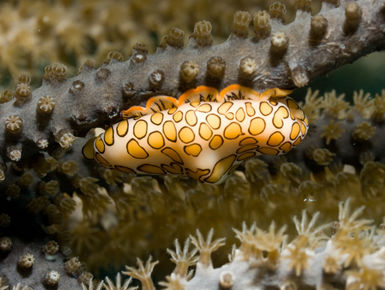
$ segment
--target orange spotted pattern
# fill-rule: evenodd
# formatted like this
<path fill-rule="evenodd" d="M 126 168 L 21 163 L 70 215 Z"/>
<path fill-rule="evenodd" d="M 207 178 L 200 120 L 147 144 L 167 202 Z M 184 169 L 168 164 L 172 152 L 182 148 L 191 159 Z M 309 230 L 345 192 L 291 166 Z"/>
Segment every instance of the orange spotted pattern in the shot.
<path fill-rule="evenodd" d="M 219 92 L 214 88 L 202 86 L 187 91 L 177 99 L 166 96 L 152 97 L 145 107 L 136 106 L 122 112 L 123 119 L 86 143 L 83 149 L 86 159 L 95 159 L 104 166 L 133 174 L 185 174 L 202 182 L 215 183 L 223 181 L 224 177 L 243 161 L 261 154 L 277 155 L 286 153 L 299 144 L 307 134 L 308 120 L 301 108 L 290 98 L 285 96 L 290 92 L 278 89 L 272 89 L 259 93 L 251 89 L 235 84 L 227 87 Z"/>

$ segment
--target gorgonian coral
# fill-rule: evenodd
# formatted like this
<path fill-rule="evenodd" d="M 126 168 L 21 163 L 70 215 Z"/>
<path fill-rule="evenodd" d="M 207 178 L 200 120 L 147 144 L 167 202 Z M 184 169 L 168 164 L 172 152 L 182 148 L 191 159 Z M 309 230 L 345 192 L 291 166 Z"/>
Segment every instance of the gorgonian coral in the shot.
<path fill-rule="evenodd" d="M 283 289 L 327 288 L 382 289 L 385 285 L 385 265 L 383 261 L 384 249 L 383 239 L 385 235 L 380 227 L 375 227 L 370 220 L 358 219 L 363 210 L 363 206 L 352 211 L 349 198 L 346 202 L 340 202 L 338 218 L 334 231 L 330 236 L 325 233 L 331 224 L 318 224 L 319 212 L 315 213 L 310 219 L 304 210 L 300 217 L 294 216 L 293 220 L 297 233 L 288 241 L 285 227 L 277 229 L 275 223 L 271 223 L 267 230 L 263 230 L 254 223 L 249 227 L 244 223 L 241 230 L 234 230 L 240 246 L 234 246 L 229 256 L 229 261 L 220 267 L 213 267 L 211 256 L 219 247 L 224 245 L 224 239 L 213 239 L 213 230 L 211 229 L 206 238 L 198 230 L 196 235 L 187 239 L 182 254 L 179 242 L 175 242 L 176 252 L 169 250 L 173 262 L 176 266 L 173 272 L 166 277 L 166 281 L 158 283 L 166 289 L 172 290 L 205 288 L 210 289 L 228 289 L 263 288 L 276 287 Z M 121 273 L 140 280 L 143 289 L 155 289 L 150 275 L 156 263 L 151 262 L 151 256 L 145 264 L 139 259 L 137 268 L 126 266 L 127 270 Z M 186 271 L 191 265 L 195 265 L 195 273 Z M 190 249 L 190 238 L 195 249 Z M 186 269 L 181 273 L 180 268 Z"/>
<path fill-rule="evenodd" d="M 337 6 L 324 1 L 318 15 L 313 16 L 300 5 L 295 21 L 287 24 L 282 23 L 274 9 L 271 9 L 272 17 L 266 12 L 258 12 L 253 17 L 247 12 L 235 12 L 232 33 L 227 41 L 217 45 L 211 45 L 210 38 L 211 27 L 205 21 L 197 23 L 188 44 L 184 47 L 184 32 L 177 29 L 170 30 L 160 48 L 153 54 L 147 54 L 147 48 L 139 44 L 135 46 L 129 60 L 122 63 L 120 55 L 110 55 L 110 63 L 95 69 L 90 63 L 83 64 L 79 74 L 69 79 L 65 79 L 65 67 L 56 64 L 47 66 L 42 86 L 32 92 L 25 78 L 19 79 L 14 99 L 2 104 L 0 123 L 5 123 L 10 117 L 16 126 L 11 126 L 0 134 L 0 141 L 5 161 L 10 160 L 6 153 L 16 148 L 21 160 L 41 150 L 42 145 L 50 152 L 58 144 L 63 148 L 68 148 L 73 144 L 75 137 L 84 135 L 88 129 L 116 120 L 121 109 L 142 103 L 151 96 L 164 94 L 174 96 L 200 84 L 208 84 L 220 89 L 229 84 L 239 83 L 257 90 L 263 90 L 275 87 L 286 89 L 303 86 L 316 76 L 327 72 L 338 66 L 351 61 L 370 51 L 382 49 L 385 40 L 381 32 L 385 23 L 383 13 L 383 3 L 363 0 L 352 3 L 343 1 Z M 56 106 L 46 114 L 41 105 L 44 100 L 51 100 Z M 252 21 L 253 35 L 248 37 Z M 27 147 L 29 153 L 23 153 Z"/>
<path fill-rule="evenodd" d="M 353 107 L 342 96 L 332 92 L 319 97 L 310 90 L 303 107 L 310 120 L 309 136 L 295 151 L 282 158 L 252 159 L 220 185 L 204 185 L 187 178 L 131 176 L 84 161 L 81 157 L 81 148 L 88 139 L 83 137 L 91 127 L 108 125 L 117 120 L 119 111 L 134 105 L 144 105 L 149 97 L 162 94 L 176 96 L 198 85 L 209 85 L 219 90 L 231 83 L 238 83 L 260 91 L 273 87 L 288 88 L 304 85 L 316 76 L 383 46 L 384 10 L 382 1 L 361 0 L 351 3 L 324 2 L 320 11 L 311 15 L 308 1 L 296 1 L 299 9 L 293 23 L 283 20 L 286 7 L 277 1 L 271 4 L 268 12 L 261 11 L 252 16 L 246 12 L 235 13 L 230 39 L 218 45 L 212 45 L 211 24 L 206 21 L 197 23 L 188 44 L 184 47 L 185 34 L 181 29 L 171 29 L 154 54 L 149 54 L 143 45 L 136 45 L 129 60 L 123 63 L 121 54 L 109 53 L 108 62 L 97 69 L 88 61 L 76 76 L 67 80 L 65 66 L 57 64 L 46 66 L 42 87 L 31 90 L 30 78 L 23 75 L 17 81 L 15 93 L 5 90 L 0 99 L 1 120 L 5 129 L 0 135 L 2 152 L 0 160 L 1 196 L 1 225 L 11 225 L 11 229 L 26 227 L 25 222 L 35 221 L 48 234 L 55 237 L 66 254 L 79 257 L 94 270 L 114 262 L 116 267 L 133 263 L 136 256 L 144 257 L 150 253 L 164 265 L 166 258 L 163 250 L 176 238 L 183 240 L 198 227 L 205 233 L 213 226 L 219 235 L 229 237 L 233 227 L 239 228 L 242 222 L 259 224 L 236 232 L 246 253 L 252 253 L 257 266 L 266 263 L 268 269 L 284 269 L 283 285 L 304 285 L 319 257 L 313 246 L 323 246 L 321 228 L 315 227 L 315 219 L 298 218 L 294 226 L 288 222 L 290 216 L 300 215 L 303 208 L 311 215 L 320 210 L 319 224 L 335 220 L 339 202 L 350 197 L 354 206 L 366 205 L 365 216 L 378 222 L 382 215 L 385 168 L 383 162 L 382 122 L 384 117 L 384 98 L 382 93 L 373 99 L 362 93 L 355 93 Z M 382 275 L 366 260 L 381 254 L 373 240 L 382 241 L 383 232 L 347 226 L 354 231 L 354 238 L 341 230 L 332 245 L 342 258 L 326 257 L 324 268 L 313 273 L 339 273 L 325 282 L 337 285 L 353 284 L 365 287 L 382 286 Z M 163 285 L 172 289 L 201 282 L 200 275 L 212 272 L 212 284 L 228 287 L 239 281 L 230 268 L 219 275 L 213 270 L 198 270 L 191 283 L 188 268 L 196 263 L 198 257 L 178 247 L 172 255 L 173 260 L 181 264 Z M 217 249 L 219 258 L 228 250 L 229 245 L 222 247 L 222 240 L 214 240 L 211 233 L 206 240 L 200 233 L 190 239 L 200 252 L 199 264 L 206 266 L 211 264 L 210 252 Z M 145 285 L 152 287 L 150 273 L 155 265 L 151 260 L 147 263 L 139 262 L 139 271 L 129 266 L 126 273 L 143 280 Z M 79 260 L 70 258 L 66 267 L 79 270 Z M 340 221 L 331 229 L 337 233 L 340 224 L 349 223 L 341 213 Z M 158 267 L 156 279 L 161 280 L 168 267 Z M 110 280 L 105 281 L 111 288 L 123 283 L 119 275 L 115 284 Z M 341 270 L 341 263 L 350 267 L 351 271 Z M 57 274 L 47 275 L 47 281 L 53 281 Z M 290 239 L 289 245 L 284 243 L 287 234 Z M 95 282 L 89 288 L 98 287 L 99 283 Z M 248 38 L 251 25 L 254 33 Z M 269 227 L 272 220 L 277 222 Z"/>

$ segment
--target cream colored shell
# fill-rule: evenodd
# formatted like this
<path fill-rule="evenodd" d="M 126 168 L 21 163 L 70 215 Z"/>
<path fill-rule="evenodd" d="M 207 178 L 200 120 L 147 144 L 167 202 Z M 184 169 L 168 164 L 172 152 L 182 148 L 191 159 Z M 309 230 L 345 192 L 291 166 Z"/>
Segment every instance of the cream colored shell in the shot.
<path fill-rule="evenodd" d="M 261 154 L 277 155 L 287 152 L 300 143 L 306 135 L 308 127 L 307 119 L 303 112 L 291 98 L 271 96 L 271 92 L 267 94 L 260 94 L 237 85 L 233 85 L 221 91 L 221 94 L 209 98 L 216 101 L 208 102 L 199 100 L 208 98 L 203 92 L 205 87 L 195 90 L 192 98 L 188 97 L 187 102 L 174 107 L 135 118 L 125 119 L 109 128 L 95 139 L 93 143 L 95 153 L 94 158 L 107 167 L 113 167 L 126 172 L 141 174 L 186 174 L 203 182 L 216 183 L 222 181 L 225 175 L 238 166 L 242 161 Z M 201 94 L 198 102 L 196 98 L 197 94 Z"/>

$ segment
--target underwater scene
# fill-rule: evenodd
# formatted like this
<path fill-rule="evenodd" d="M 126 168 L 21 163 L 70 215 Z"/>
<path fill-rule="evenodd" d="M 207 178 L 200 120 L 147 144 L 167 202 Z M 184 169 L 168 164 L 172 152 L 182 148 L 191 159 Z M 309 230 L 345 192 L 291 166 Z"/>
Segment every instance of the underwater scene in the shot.
<path fill-rule="evenodd" d="M 240 0 L 236 1 L 176 0 L 10 0 L 0 2 L 0 189 L 0 290 L 62 289 L 99 290 L 167 289 L 171 290 L 332 289 L 385 289 L 385 51 L 385 0 Z"/>

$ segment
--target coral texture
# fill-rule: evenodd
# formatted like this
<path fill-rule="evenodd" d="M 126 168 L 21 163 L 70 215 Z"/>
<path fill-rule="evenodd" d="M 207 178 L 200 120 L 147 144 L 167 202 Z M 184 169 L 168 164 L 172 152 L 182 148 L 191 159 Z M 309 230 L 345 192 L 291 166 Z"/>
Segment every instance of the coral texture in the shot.
<path fill-rule="evenodd" d="M 197 237 L 191 236 L 193 245 L 199 251 L 199 255 L 195 256 L 196 251 L 189 252 L 189 243 L 188 239 L 181 254 L 180 244 L 176 243 L 176 252 L 170 251 L 173 262 L 177 265 L 175 269 L 165 282 L 159 283 L 169 290 L 188 289 L 266 289 L 273 286 L 282 289 L 379 289 L 385 288 L 384 239 L 383 229 L 378 229 L 372 226 L 370 220 L 358 219 L 364 207 L 361 207 L 351 212 L 349 206 L 350 201 L 339 203 L 339 211 L 338 226 L 331 237 L 325 236 L 324 231 L 329 225 L 325 224 L 317 226 L 318 213 L 309 218 L 306 212 L 302 211 L 302 216 L 293 218 L 297 233 L 294 239 L 288 242 L 284 227 L 277 229 L 273 221 L 267 230 L 263 230 L 254 224 L 249 227 L 243 224 L 242 230 L 234 230 L 240 243 L 240 247 L 233 247 L 232 252 L 229 256 L 230 262 L 218 268 L 213 268 L 210 256 L 218 247 L 223 245 L 223 239 L 212 240 L 213 231 L 209 232 L 206 240 L 198 230 Z M 195 276 L 191 280 L 186 270 L 181 273 L 179 269 L 183 264 L 187 265 L 196 264 Z M 135 271 L 122 272 L 136 278 L 140 268 Z M 144 289 L 152 289 L 144 285 L 145 279 L 140 278 Z"/>
<path fill-rule="evenodd" d="M 220 90 L 230 84 L 237 83 L 261 91 L 273 87 L 288 89 L 305 86 L 318 75 L 324 74 L 367 53 L 384 48 L 385 9 L 383 1 L 366 0 L 348 1 L 323 1 L 318 12 L 309 1 L 293 1 L 297 7 L 292 23 L 288 17 L 290 7 L 278 1 L 270 1 L 267 11 L 258 11 L 253 15 L 244 11 L 235 12 L 233 19 L 232 32 L 228 40 L 216 45 L 211 32 L 217 25 L 221 35 L 225 26 L 203 21 L 197 23 L 186 46 L 184 30 L 171 28 L 154 54 L 148 54 L 144 44 L 135 45 L 130 59 L 124 62 L 121 53 L 109 52 L 106 63 L 97 68 L 91 61 L 86 62 L 75 76 L 68 78 L 65 65 L 55 64 L 47 65 L 41 87 L 33 90 L 30 77 L 24 73 L 17 78 L 15 92 L 6 89 L 0 97 L 0 122 L 4 125 L 0 137 L 0 267 L 0 290 L 7 289 L 12 284 L 17 290 L 26 285 L 39 289 L 71 284 L 71 289 L 131 289 L 131 278 L 124 280 L 119 272 L 114 281 L 107 277 L 102 284 L 85 271 L 84 264 L 96 275 L 97 270 L 134 264 L 136 257 L 144 258 L 150 254 L 157 260 L 138 261 L 138 268 L 127 266 L 123 274 L 139 280 L 143 289 L 154 289 L 160 285 L 169 289 L 242 289 L 246 286 L 265 288 L 338 288 L 369 289 L 384 288 L 384 256 L 383 205 L 385 201 L 385 164 L 384 148 L 385 90 L 373 98 L 362 91 L 354 93 L 352 106 L 345 97 L 333 91 L 320 96 L 318 92 L 309 90 L 302 107 L 309 119 L 309 134 L 301 145 L 287 155 L 277 158 L 265 157 L 248 161 L 219 185 L 201 184 L 187 177 L 164 176 L 156 177 L 131 175 L 105 168 L 82 158 L 81 148 L 97 130 L 87 131 L 97 126 L 106 127 L 120 119 L 119 112 L 133 105 L 143 105 L 154 95 L 166 94 L 174 97 L 197 85 L 208 85 Z M 13 237 L 31 233 L 40 241 L 54 239 L 58 242 L 26 244 Z M 166 252 L 174 239 L 185 240 L 184 247 L 175 241 L 175 250 L 168 250 L 175 268 L 171 275 L 164 278 L 171 271 Z M 233 228 L 239 228 L 244 221 L 246 225 L 236 231 L 236 241 L 232 234 Z M 215 240 L 211 228 L 215 228 L 216 235 L 228 238 Z M 19 274 L 32 271 L 27 278 Z M 230 251 L 230 263 L 224 259 Z M 197 228 L 201 230 L 194 236 L 190 236 Z M 56 254 L 60 258 L 50 263 Z M 205 239 L 201 232 L 210 234 Z"/>
<path fill-rule="evenodd" d="M 15 285 L 14 290 L 18 283 L 20 284 L 17 289 L 44 289 L 43 285 L 54 286 L 60 286 L 59 289 L 73 289 L 80 288 L 77 280 L 67 274 L 63 266 L 63 255 L 59 253 L 49 256 L 42 251 L 42 244 L 35 242 L 27 243 L 15 238 L 0 237 L 0 252 L 1 256 L 0 263 L 0 289 L 11 289 L 11 285 Z M 9 248 L 2 247 L 7 241 L 10 245 Z"/>
<path fill-rule="evenodd" d="M 171 28 L 162 45 L 154 54 L 147 54 L 147 49 L 142 45 L 136 45 L 129 60 L 122 63 L 120 55 L 109 55 L 110 63 L 97 68 L 87 63 L 82 66 L 79 74 L 66 80 L 66 68 L 62 65 L 50 65 L 46 67 L 42 87 L 32 91 L 27 80 L 23 78 L 18 80 L 16 92 L 13 99 L 0 106 L 0 123 L 5 124 L 7 129 L 0 133 L 0 142 L 3 160 L 23 160 L 44 148 L 52 148 L 54 141 L 63 148 L 70 148 L 76 136 L 83 136 L 90 128 L 103 125 L 117 119 L 121 110 L 135 104 L 142 104 L 149 96 L 164 94 L 174 96 L 200 84 L 207 84 L 220 88 L 233 83 L 240 83 L 257 90 L 263 90 L 274 87 L 285 89 L 304 86 L 315 77 L 372 51 L 382 49 L 384 45 L 383 29 L 385 25 L 382 1 L 360 0 L 355 3 L 357 15 L 351 12 L 347 1 L 343 1 L 337 6 L 324 1 L 317 17 L 305 11 L 298 9 L 295 21 L 284 25 L 280 20 L 265 14 L 258 13 L 252 18 L 248 12 L 238 12 L 234 14 L 233 31 L 228 40 L 218 45 L 206 45 L 210 26 L 199 22 L 186 47 L 184 47 L 184 31 Z M 253 35 L 248 38 L 250 22 L 253 21 Z"/>
<path fill-rule="evenodd" d="M 0 290 L 29 290 L 62 289 L 115 290 L 134 290 L 138 287 L 129 287 L 133 278 L 122 279 L 121 274 L 118 273 L 114 282 L 108 277 L 101 281 L 95 279 L 91 273 L 85 270 L 85 266 L 79 262 L 78 258 L 74 257 L 66 260 L 62 253 L 58 252 L 57 242 L 51 241 L 43 245 L 38 242 L 31 242 L 27 243 L 16 238 L 0 237 Z M 51 251 L 54 247 L 54 252 Z"/>

